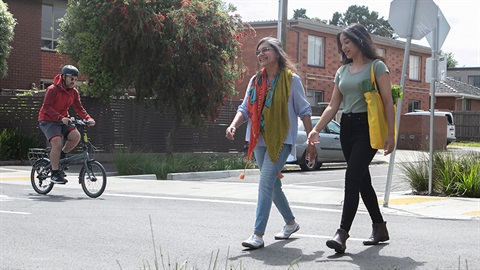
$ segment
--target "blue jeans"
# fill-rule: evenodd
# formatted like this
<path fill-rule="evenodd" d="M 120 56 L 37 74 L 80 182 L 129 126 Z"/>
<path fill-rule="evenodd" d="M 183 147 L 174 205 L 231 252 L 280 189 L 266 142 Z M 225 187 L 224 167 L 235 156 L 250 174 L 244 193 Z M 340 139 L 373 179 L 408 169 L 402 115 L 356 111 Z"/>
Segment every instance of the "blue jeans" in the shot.
<path fill-rule="evenodd" d="M 272 200 L 286 223 L 290 222 L 295 219 L 291 210 L 287 199 L 282 189 L 281 179 L 277 175 L 282 171 L 293 145 L 285 144 L 282 149 L 276 163 L 273 163 L 268 155 L 267 148 L 263 146 L 257 146 L 254 151 L 255 157 L 260 170 L 260 179 L 258 189 L 258 197 L 254 232 L 261 235 L 264 235 L 272 204 Z"/>

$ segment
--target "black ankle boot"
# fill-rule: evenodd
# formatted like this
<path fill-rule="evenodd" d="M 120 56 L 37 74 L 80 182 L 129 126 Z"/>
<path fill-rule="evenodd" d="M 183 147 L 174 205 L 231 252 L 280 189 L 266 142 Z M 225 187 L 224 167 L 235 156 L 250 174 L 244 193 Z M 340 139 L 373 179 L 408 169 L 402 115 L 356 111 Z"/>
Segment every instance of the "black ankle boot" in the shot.
<path fill-rule="evenodd" d="M 349 237 L 348 233 L 343 229 L 338 229 L 335 234 L 333 238 L 333 239 L 327 241 L 326 243 L 327 247 L 333 249 L 338 253 L 344 253 L 346 249 L 346 242 Z"/>
<path fill-rule="evenodd" d="M 373 223 L 372 228 L 372 233 L 369 239 L 363 242 L 364 245 L 376 245 L 380 242 L 388 241 L 389 240 L 389 236 L 388 231 L 386 225 L 386 221 L 385 221 L 381 223 Z"/>

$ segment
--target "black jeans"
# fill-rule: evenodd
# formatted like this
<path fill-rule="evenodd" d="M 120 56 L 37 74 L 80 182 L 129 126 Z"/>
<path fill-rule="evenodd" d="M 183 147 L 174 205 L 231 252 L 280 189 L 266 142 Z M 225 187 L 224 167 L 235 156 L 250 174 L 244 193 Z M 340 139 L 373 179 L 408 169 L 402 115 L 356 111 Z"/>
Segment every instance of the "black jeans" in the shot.
<path fill-rule="evenodd" d="M 345 178 L 344 203 L 340 228 L 348 232 L 349 231 L 358 208 L 359 200 L 359 194 L 361 194 L 362 199 L 369 213 L 373 223 L 379 223 L 383 222 L 383 218 L 379 208 L 376 194 L 371 182 L 371 176 L 369 170 L 369 166 L 377 151 L 371 148 L 369 138 L 369 130 L 367 112 L 363 113 L 351 113 L 342 115 L 340 137 L 342 149 L 347 162 L 347 168 Z"/>

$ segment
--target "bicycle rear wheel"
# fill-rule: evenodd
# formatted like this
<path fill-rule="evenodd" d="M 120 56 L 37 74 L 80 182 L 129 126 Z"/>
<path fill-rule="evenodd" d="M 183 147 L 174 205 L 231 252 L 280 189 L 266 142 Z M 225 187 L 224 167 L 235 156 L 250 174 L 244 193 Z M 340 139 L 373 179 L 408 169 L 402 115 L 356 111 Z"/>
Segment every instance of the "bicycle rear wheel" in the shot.
<path fill-rule="evenodd" d="M 50 161 L 45 158 L 41 158 L 34 162 L 31 172 L 31 183 L 34 190 L 39 194 L 48 194 L 53 188 L 54 184 L 50 182 L 50 176 L 51 172 Z"/>
<path fill-rule="evenodd" d="M 87 167 L 83 166 L 80 171 L 79 176 L 79 180 L 83 190 L 87 196 L 92 198 L 96 198 L 100 196 L 104 191 L 106 187 L 107 179 L 106 171 L 101 163 L 97 161 L 87 161 Z"/>

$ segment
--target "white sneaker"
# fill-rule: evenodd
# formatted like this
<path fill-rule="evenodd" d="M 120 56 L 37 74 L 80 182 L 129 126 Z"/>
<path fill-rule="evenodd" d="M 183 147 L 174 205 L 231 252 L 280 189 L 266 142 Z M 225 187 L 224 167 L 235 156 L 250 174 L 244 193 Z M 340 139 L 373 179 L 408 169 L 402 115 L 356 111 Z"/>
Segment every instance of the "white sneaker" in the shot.
<path fill-rule="evenodd" d="M 276 240 L 281 240 L 288 239 L 293 233 L 297 232 L 300 228 L 299 224 L 296 222 L 292 225 L 288 225 L 288 224 L 284 226 L 282 232 L 278 233 L 274 236 Z"/>
<path fill-rule="evenodd" d="M 264 243 L 263 239 L 259 237 L 254 234 L 252 234 L 248 239 L 242 242 L 242 246 L 247 247 L 251 249 L 256 249 L 264 247 Z"/>

